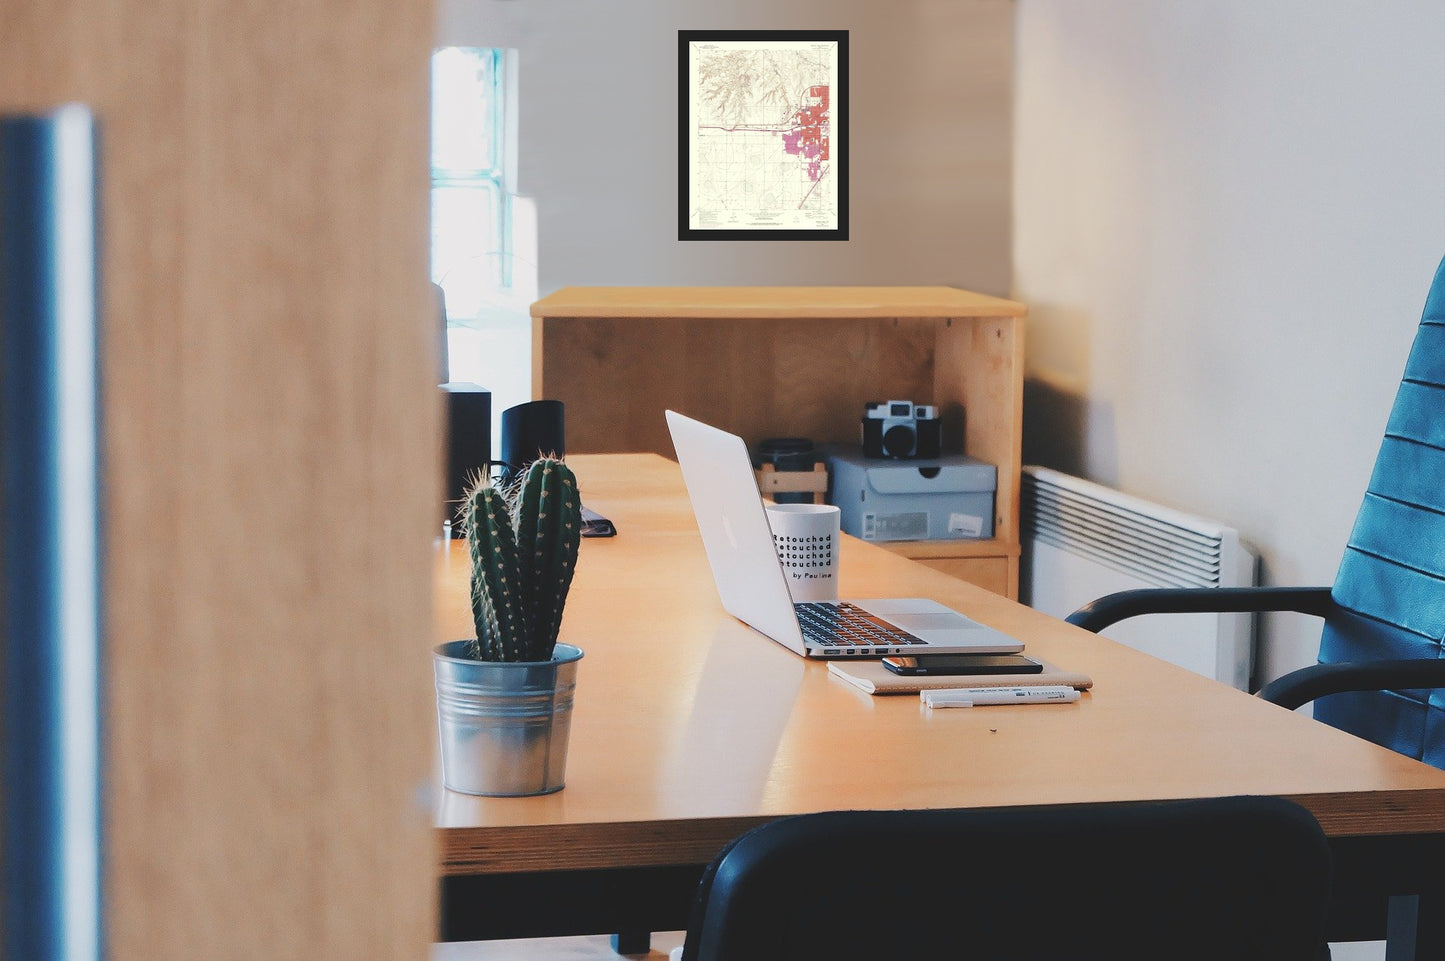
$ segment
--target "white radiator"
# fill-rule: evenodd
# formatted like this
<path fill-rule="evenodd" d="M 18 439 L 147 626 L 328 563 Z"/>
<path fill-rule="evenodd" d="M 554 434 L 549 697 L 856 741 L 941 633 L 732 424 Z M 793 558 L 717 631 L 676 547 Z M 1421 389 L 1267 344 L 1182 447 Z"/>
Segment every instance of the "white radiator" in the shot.
<path fill-rule="evenodd" d="M 1256 581 L 1257 556 L 1240 542 L 1236 529 L 1174 511 L 1047 468 L 1028 466 L 1023 469 L 1021 600 L 1036 609 L 1061 618 L 1094 599 L 1117 591 L 1153 587 L 1247 587 Z M 1252 663 L 1254 614 L 1153 614 L 1119 622 L 1101 633 L 1127 645 L 1247 691 Z"/>

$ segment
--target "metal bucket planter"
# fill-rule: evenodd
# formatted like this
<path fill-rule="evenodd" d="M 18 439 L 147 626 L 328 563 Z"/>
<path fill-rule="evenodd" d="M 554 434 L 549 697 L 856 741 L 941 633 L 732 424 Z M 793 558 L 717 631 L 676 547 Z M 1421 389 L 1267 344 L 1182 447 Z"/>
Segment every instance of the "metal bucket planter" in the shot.
<path fill-rule="evenodd" d="M 444 785 L 447 789 L 469 794 L 492 796 L 526 796 L 552 793 L 563 789 L 566 758 L 577 666 L 584 653 L 575 646 L 558 642 L 551 661 L 527 662 L 483 662 L 465 657 L 467 641 L 459 640 L 439 645 L 433 652 Z"/>

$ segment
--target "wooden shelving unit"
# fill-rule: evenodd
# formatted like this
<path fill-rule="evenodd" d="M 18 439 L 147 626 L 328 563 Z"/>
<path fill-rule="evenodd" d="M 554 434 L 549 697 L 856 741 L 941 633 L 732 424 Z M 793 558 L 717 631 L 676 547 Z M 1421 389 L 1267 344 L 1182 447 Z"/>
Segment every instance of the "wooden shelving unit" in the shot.
<path fill-rule="evenodd" d="M 818 442 L 857 443 L 861 411 L 867 400 L 905 399 L 937 405 L 943 419 L 945 452 L 963 452 L 998 466 L 994 539 L 974 541 L 897 542 L 883 546 L 1011 598 L 1017 596 L 1019 545 L 1018 518 L 1025 307 L 1019 303 L 947 287 L 576 287 L 561 289 L 533 305 L 533 395 L 565 402 L 568 453 L 648 451 L 674 456 L 662 412 L 668 407 L 736 432 L 751 445 L 768 436 L 806 436 Z"/>

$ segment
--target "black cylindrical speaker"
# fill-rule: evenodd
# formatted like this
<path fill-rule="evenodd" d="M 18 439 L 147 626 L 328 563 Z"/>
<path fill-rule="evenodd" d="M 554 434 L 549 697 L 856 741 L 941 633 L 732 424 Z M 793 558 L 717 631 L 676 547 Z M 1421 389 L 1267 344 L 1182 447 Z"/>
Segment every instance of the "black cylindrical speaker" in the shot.
<path fill-rule="evenodd" d="M 457 518 L 457 510 L 465 494 L 468 483 L 478 475 L 488 471 L 491 460 L 491 396 L 489 391 L 475 384 L 460 382 L 443 384 L 439 387 L 445 398 L 447 457 L 445 499 L 442 519 L 452 521 L 452 536 L 462 537 Z"/>
<path fill-rule="evenodd" d="M 564 403 L 556 400 L 539 400 L 518 405 L 503 411 L 501 418 L 501 442 L 500 459 L 504 465 L 504 475 L 507 479 L 540 457 L 547 455 L 563 456 L 565 452 L 564 423 Z"/>

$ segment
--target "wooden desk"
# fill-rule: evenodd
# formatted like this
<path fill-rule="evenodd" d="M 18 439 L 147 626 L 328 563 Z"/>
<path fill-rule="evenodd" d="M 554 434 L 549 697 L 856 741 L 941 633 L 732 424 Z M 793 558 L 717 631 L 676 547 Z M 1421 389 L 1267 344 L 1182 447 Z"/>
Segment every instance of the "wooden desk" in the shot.
<path fill-rule="evenodd" d="M 871 545 L 846 538 L 840 562 L 844 596 L 930 595 L 1026 642 L 1028 653 L 1092 674 L 1096 686 L 1078 704 L 929 712 L 913 696 L 869 697 L 734 620 L 720 608 L 676 464 L 651 454 L 572 456 L 587 505 L 617 522 L 617 538 L 585 541 L 563 627 L 564 638 L 583 647 L 565 791 L 537 799 L 482 799 L 445 792 L 438 815 L 445 936 L 460 939 L 679 927 L 696 872 L 729 838 L 779 815 L 846 808 L 935 808 L 1114 802 L 1252 794 L 1286 795 L 1312 810 L 1334 842 L 1345 890 L 1406 893 L 1441 884 L 1424 867 L 1445 862 L 1445 773 L 1087 632 Z M 465 553 L 454 543 L 439 556 L 436 601 L 439 640 L 469 635 Z M 1379 920 L 1342 918 L 1336 935 L 1351 936 Z M 555 898 L 528 914 L 525 901 L 544 892 Z"/>

